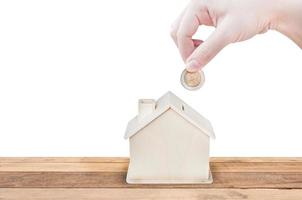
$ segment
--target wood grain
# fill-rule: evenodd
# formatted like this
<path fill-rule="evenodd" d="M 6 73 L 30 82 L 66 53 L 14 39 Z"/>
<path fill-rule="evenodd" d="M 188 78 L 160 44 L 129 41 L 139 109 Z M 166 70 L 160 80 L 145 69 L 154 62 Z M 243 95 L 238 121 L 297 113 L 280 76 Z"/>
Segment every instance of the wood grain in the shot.
<path fill-rule="evenodd" d="M 14 172 L 18 171 L 23 172 L 126 172 L 128 168 L 128 164 L 129 160 L 126 158 L 0 158 L 0 171 L 10 172 Z M 279 163 L 277 158 L 228 158 L 230 159 L 222 158 L 211 158 L 211 171 L 214 172 L 281 172 L 302 173 L 302 158 L 289 158 L 291 159 L 280 158 Z"/>
<path fill-rule="evenodd" d="M 301 190 L 258 189 L 186 189 L 122 189 L 124 190 L 116 189 L 0 189 L 0 199 L 11 200 L 54 200 L 52 199 L 61 200 L 70 200 L 68 199 L 77 200 L 99 200 L 103 199 L 114 200 L 154 200 L 158 199 L 163 200 L 184 200 L 182 199 L 191 200 L 301 200 L 302 196 Z"/>
<path fill-rule="evenodd" d="M 63 188 L 137 188 L 255 188 L 298 189 L 302 189 L 302 174 L 292 173 L 213 173 L 214 181 L 211 185 L 186 184 L 170 185 L 162 185 L 158 184 L 154 185 L 147 185 L 149 184 L 139 185 L 127 184 L 125 181 L 126 173 L 111 173 L 89 172 L 68 172 L 70 173 L 62 172 L 0 172 L 0 188 Z"/>
<path fill-rule="evenodd" d="M 129 185 L 125 181 L 129 158 L 75 158 L 62 158 L 58 157 L 50 158 L 5 158 L 0 158 L 0 200 L 29 199 L 94 199 L 199 199 L 211 200 L 214 199 L 220 200 L 231 199 L 268 199 L 272 200 L 279 199 L 287 199 L 291 200 L 302 199 L 302 158 L 211 158 L 211 168 L 214 179 L 214 183 L 210 185 L 193 185 L 189 184 L 165 185 Z"/>
<path fill-rule="evenodd" d="M 111 162 L 109 163 L 118 162 L 124 162 L 128 163 L 129 162 L 129 158 L 125 157 L 0 157 L 0 163 L 22 163 L 26 162 L 31 163 L 76 163 L 81 162 L 88 163 L 96 163 Z M 259 162 L 270 162 L 268 163 L 275 162 L 279 163 L 282 162 L 302 162 L 302 157 L 214 157 L 210 158 L 210 163 L 225 162 L 229 163 L 244 162 L 252 163 Z"/>
<path fill-rule="evenodd" d="M 127 163 L 129 162 L 129 158 L 125 157 L 0 157 L 0 163 Z M 301 161 L 302 163 L 302 158 Z"/>

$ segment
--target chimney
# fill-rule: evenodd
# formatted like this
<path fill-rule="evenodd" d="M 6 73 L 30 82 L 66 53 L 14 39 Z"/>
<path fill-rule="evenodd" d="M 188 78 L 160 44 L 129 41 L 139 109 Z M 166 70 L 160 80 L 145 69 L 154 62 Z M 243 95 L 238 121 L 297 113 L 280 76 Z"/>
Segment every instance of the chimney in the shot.
<path fill-rule="evenodd" d="M 152 113 L 155 109 L 156 105 L 156 101 L 152 99 L 140 99 L 138 103 L 138 111 L 139 111 L 138 115 L 138 119 L 141 120 L 148 115 Z"/>

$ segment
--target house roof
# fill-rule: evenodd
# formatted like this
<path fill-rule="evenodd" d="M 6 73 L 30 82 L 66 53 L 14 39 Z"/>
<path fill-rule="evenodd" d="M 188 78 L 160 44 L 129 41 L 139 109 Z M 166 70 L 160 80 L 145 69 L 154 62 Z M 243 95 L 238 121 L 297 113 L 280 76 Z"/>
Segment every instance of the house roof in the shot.
<path fill-rule="evenodd" d="M 169 109 L 173 110 L 184 118 L 189 122 L 198 128 L 204 133 L 210 137 L 215 139 L 215 135 L 212 127 L 209 121 L 192 108 L 171 92 L 168 92 L 156 101 L 156 108 L 153 112 L 142 119 L 143 120 L 138 120 L 138 116 L 129 121 L 124 138 L 127 139 L 133 136 L 146 126 L 165 112 Z"/>

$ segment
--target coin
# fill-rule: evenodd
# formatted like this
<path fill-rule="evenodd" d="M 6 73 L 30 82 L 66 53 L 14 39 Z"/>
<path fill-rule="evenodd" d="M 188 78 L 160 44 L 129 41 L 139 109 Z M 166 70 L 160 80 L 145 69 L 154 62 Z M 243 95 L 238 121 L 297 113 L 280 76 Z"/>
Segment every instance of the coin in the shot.
<path fill-rule="evenodd" d="M 185 69 L 182 73 L 181 76 L 181 83 L 183 86 L 185 88 L 189 90 L 196 90 L 202 87 L 203 83 L 204 85 L 205 77 L 203 71 L 191 72 L 190 72 Z"/>

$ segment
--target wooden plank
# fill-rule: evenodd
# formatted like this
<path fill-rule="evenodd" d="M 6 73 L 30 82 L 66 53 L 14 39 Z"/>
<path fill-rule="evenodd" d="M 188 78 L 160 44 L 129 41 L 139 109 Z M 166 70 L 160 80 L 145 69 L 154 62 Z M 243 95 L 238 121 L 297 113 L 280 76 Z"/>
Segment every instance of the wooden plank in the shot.
<path fill-rule="evenodd" d="M 266 189 L 264 188 L 287 189 L 302 189 L 302 173 L 213 173 L 214 180 L 213 184 L 207 185 L 190 184 L 178 185 L 147 185 L 149 184 L 141 185 L 134 185 L 125 183 L 126 172 L 104 172 L 47 172 L 0 172 L 0 188 L 259 188 Z"/>
<path fill-rule="evenodd" d="M 211 167 L 214 179 L 214 183 L 210 185 L 130 185 L 125 183 L 126 172 L 128 167 L 128 158 L 112 158 L 107 158 L 0 158 L 0 187 L 13 188 L 19 187 L 30 188 L 58 188 L 62 187 L 67 188 L 255 188 L 302 189 L 302 163 L 300 158 L 281 158 L 278 163 L 276 158 L 211 158 Z"/>
<path fill-rule="evenodd" d="M 302 157 L 211 157 L 210 160 L 212 163 L 221 162 L 233 163 L 244 162 L 252 163 L 259 162 L 264 163 L 262 162 L 274 163 L 293 162 L 297 163 L 298 162 L 302 162 Z"/>
<path fill-rule="evenodd" d="M 125 157 L 0 157 L 0 163 L 105 163 L 103 162 L 108 163 L 108 162 L 113 163 L 127 163 L 129 162 L 129 158 Z"/>
<path fill-rule="evenodd" d="M 102 162 L 87 162 L 83 161 L 75 162 L 56 162 L 48 162 L 0 162 L 0 171 L 11 172 L 126 172 L 128 168 L 128 162 L 124 162 L 125 160 L 120 160 L 120 163 L 118 159 L 112 161 L 109 159 Z M 291 161 L 287 162 L 249 162 L 240 160 L 242 161 L 228 162 L 211 162 L 211 171 L 214 172 L 279 172 L 302 173 L 302 162 L 295 162 Z"/>
<path fill-rule="evenodd" d="M 302 172 L 302 163 L 300 162 L 279 162 L 281 163 L 275 162 L 215 162 L 210 164 L 211 166 L 211 171 L 214 172 L 283 172 L 298 173 Z"/>
<path fill-rule="evenodd" d="M 88 162 L 88 163 L 83 162 L 71 163 L 70 162 L 64 163 L 59 163 L 57 162 L 53 163 L 49 162 L 45 163 L 36 162 L 32 163 L 28 162 L 21 163 L 15 162 L 13 163 L 0 163 L 0 173 L 1 171 L 12 172 L 123 172 L 127 171 L 128 167 L 128 163 L 124 162 L 114 162 L 92 163 Z"/>
<path fill-rule="evenodd" d="M 129 162 L 129 158 L 125 157 L 0 157 L 0 163 L 77 163 L 81 162 L 88 163 L 97 163 L 112 162 L 110 163 L 116 162 L 121 163 L 119 162 L 124 162 L 128 163 Z M 275 162 L 280 163 L 284 162 L 288 163 L 289 162 L 302 162 L 302 157 L 212 157 L 209 161 L 213 163 L 220 162 L 234 163 L 243 162 L 253 163 L 258 162 L 270 162 L 268 163 Z"/>
<path fill-rule="evenodd" d="M 54 200 L 52 199 L 61 200 L 84 200 L 82 199 L 91 200 L 98 200 L 102 199 L 117 200 L 136 200 L 140 199 L 149 200 L 159 199 L 164 200 L 195 200 L 199 199 L 210 200 L 282 200 L 301 200 L 302 196 L 302 190 L 298 190 L 260 189 L 121 189 L 50 189 L 0 189 L 0 199 L 3 200 Z"/>
<path fill-rule="evenodd" d="M 165 200 L 180 199 L 231 200 L 259 200 L 302 200 L 302 158 L 211 158 L 211 166 L 214 180 L 213 184 L 207 185 L 190 184 L 178 185 L 130 185 L 125 182 L 126 173 L 128 166 L 129 158 L 113 158 L 109 157 L 105 158 L 92 157 L 76 158 L 52 157 L 54 158 L 0 158 L 0 200 L 49 200 L 56 199 L 60 200 L 75 199 L 85 199 L 92 200 L 107 199 L 112 200 L 119 199 L 136 200 L 140 199 L 151 200 L 163 199 Z"/>

